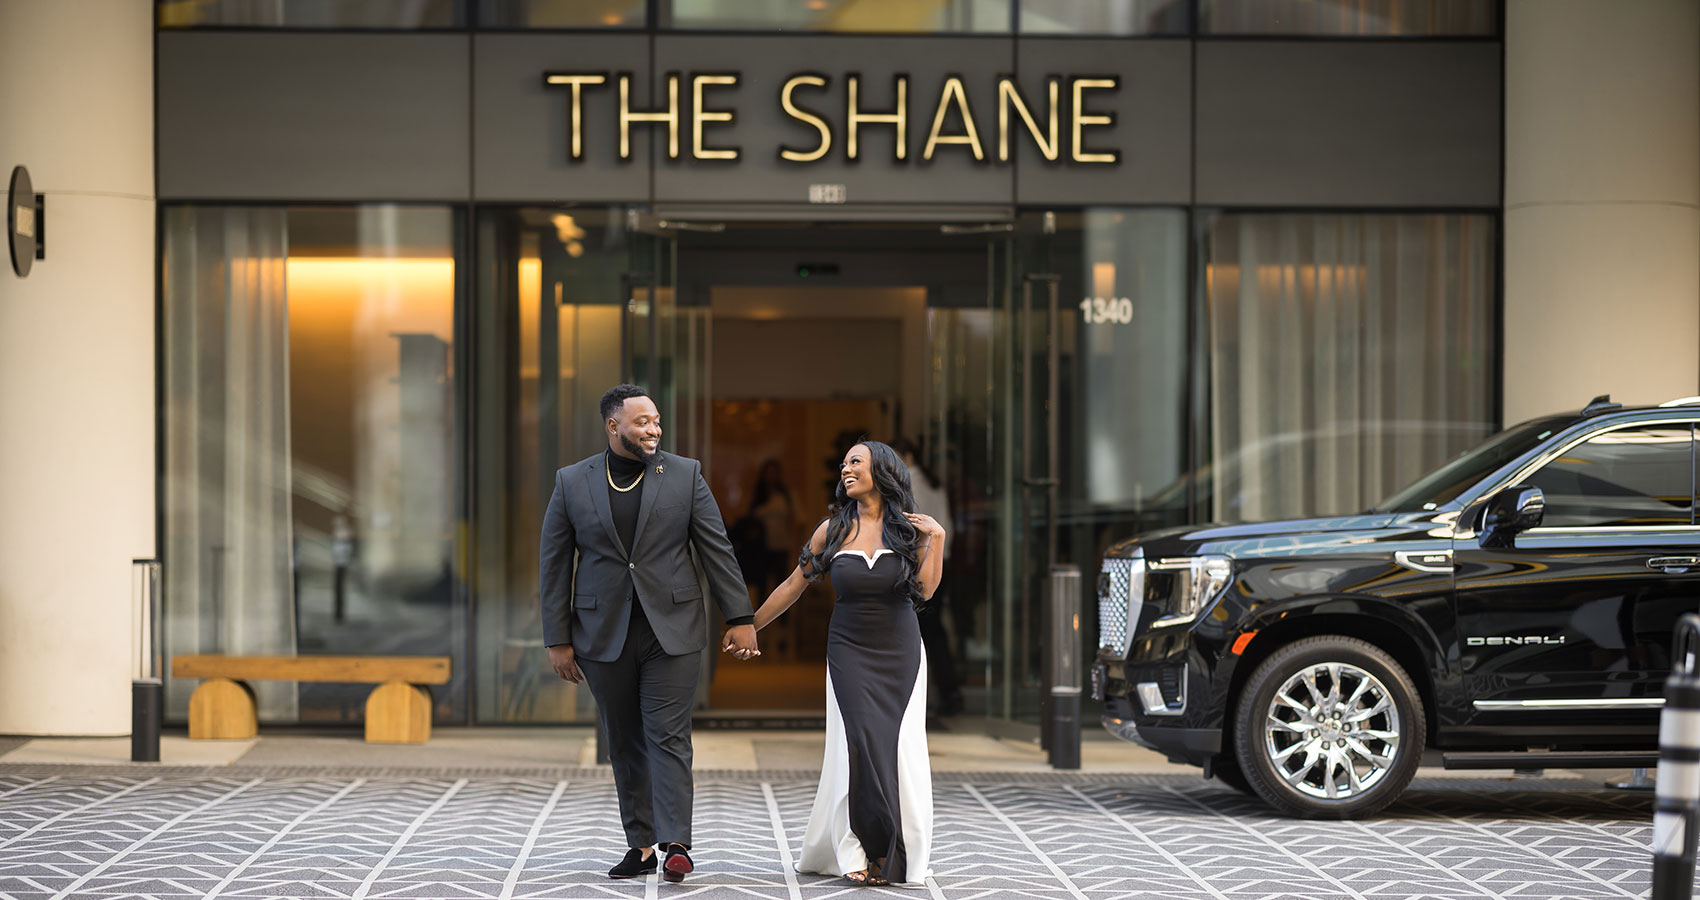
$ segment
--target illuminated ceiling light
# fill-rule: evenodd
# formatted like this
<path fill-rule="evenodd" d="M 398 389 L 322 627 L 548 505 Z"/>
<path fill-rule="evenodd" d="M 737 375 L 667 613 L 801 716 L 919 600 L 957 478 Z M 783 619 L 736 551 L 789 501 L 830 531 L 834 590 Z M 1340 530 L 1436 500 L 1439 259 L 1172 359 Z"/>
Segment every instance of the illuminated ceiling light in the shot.
<path fill-rule="evenodd" d="M 550 222 L 555 227 L 558 239 L 570 257 L 578 258 L 583 255 L 584 249 L 580 239 L 586 236 L 585 230 L 579 226 L 571 215 L 561 213 L 551 217 Z"/>

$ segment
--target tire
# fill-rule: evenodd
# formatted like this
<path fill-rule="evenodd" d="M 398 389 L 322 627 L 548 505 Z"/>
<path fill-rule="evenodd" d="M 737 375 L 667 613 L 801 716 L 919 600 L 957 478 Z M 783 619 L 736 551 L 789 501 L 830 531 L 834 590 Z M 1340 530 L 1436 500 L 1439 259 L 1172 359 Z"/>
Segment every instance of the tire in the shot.
<path fill-rule="evenodd" d="M 1251 790 L 1281 813 L 1301 818 L 1352 819 L 1374 815 L 1398 797 L 1413 778 L 1425 747 L 1426 729 L 1422 700 L 1408 674 L 1389 654 L 1362 640 L 1341 636 L 1321 636 L 1300 640 L 1277 650 L 1256 669 L 1241 690 L 1235 714 L 1234 755 Z"/>

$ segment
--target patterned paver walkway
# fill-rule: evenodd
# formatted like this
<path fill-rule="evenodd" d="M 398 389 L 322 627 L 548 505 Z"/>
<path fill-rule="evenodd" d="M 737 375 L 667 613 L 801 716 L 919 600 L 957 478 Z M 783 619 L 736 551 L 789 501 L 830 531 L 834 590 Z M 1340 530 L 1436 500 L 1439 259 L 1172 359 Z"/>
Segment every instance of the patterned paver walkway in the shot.
<path fill-rule="evenodd" d="M 696 812 L 698 873 L 682 885 L 604 878 L 621 845 L 613 787 L 602 772 L 552 777 L 477 774 L 432 776 L 357 770 L 300 774 L 279 770 L 77 772 L 0 773 L 0 900 L 51 898 L 608 898 L 669 898 L 809 900 L 882 894 L 945 900 L 1174 898 L 1413 900 L 1417 898 L 1639 898 L 1648 892 L 1650 796 L 1593 790 L 1597 782 L 1539 782 L 1539 789 L 1489 782 L 1424 781 L 1386 814 L 1369 822 L 1310 822 L 1277 818 L 1253 800 L 1196 778 L 1164 776 L 1019 777 L 941 776 L 935 786 L 935 873 L 922 889 L 872 889 L 791 871 L 815 787 L 804 773 L 700 773 Z"/>

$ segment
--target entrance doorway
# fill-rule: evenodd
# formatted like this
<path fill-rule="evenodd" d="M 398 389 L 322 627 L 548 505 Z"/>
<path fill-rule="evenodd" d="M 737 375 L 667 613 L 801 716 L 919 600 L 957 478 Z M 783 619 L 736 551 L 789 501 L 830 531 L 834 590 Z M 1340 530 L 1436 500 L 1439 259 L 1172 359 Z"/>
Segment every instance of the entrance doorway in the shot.
<path fill-rule="evenodd" d="M 1062 409 L 1053 375 L 1073 344 L 1072 319 L 1058 317 L 1059 296 L 1075 291 L 1044 275 L 1052 218 L 1035 214 L 1015 223 L 674 221 L 629 208 L 525 207 L 480 210 L 475 226 L 473 427 L 468 436 L 474 476 L 469 563 L 477 622 L 477 719 L 489 722 L 587 722 L 597 714 L 587 693 L 550 676 L 542 665 L 536 606 L 536 534 L 555 470 L 605 448 L 595 399 L 621 380 L 647 385 L 662 413 L 665 449 L 702 460 L 757 603 L 788 573 L 811 527 L 825 514 L 843 452 L 860 437 L 916 445 L 916 466 L 947 495 L 951 538 L 943 585 L 923 620 L 933 674 L 932 710 L 981 718 L 994 731 L 1034 728 L 1043 691 L 1041 591 L 1056 532 L 1054 421 Z M 824 706 L 824 655 L 831 586 L 822 583 L 763 637 L 764 657 L 752 664 L 705 652 L 697 715 L 705 724 L 820 723 Z"/>
<path fill-rule="evenodd" d="M 899 411 L 905 402 L 922 403 L 926 338 L 926 290 L 920 287 L 854 288 L 809 285 L 801 287 L 717 287 L 712 290 L 712 424 L 710 485 L 722 508 L 754 604 L 758 604 L 793 570 L 803 543 L 834 500 L 839 462 L 848 444 L 864 437 L 890 441 L 900 434 Z M 825 640 L 833 600 L 829 584 L 812 585 L 800 602 L 762 633 L 763 656 L 753 663 L 718 666 L 710 689 L 709 708 L 735 715 L 754 710 L 785 711 L 816 720 L 824 707 Z"/>
<path fill-rule="evenodd" d="M 987 424 L 959 394 L 968 382 L 985 389 L 984 378 L 954 379 L 949 367 L 971 365 L 969 347 L 950 352 L 951 333 L 985 306 L 988 289 L 985 239 L 944 234 L 937 225 L 742 223 L 679 232 L 677 282 L 680 302 L 707 309 L 708 340 L 706 469 L 756 606 L 793 570 L 804 542 L 835 499 L 839 462 L 852 444 L 865 438 L 915 447 L 915 472 L 949 497 L 953 552 L 966 561 L 984 557 L 984 533 L 962 540 L 958 525 L 984 513 L 971 486 L 983 466 L 961 455 L 970 445 L 949 440 L 952 428 L 986 432 Z M 719 660 L 712 669 L 704 719 L 818 724 L 824 710 L 826 637 L 833 601 L 830 584 L 822 581 L 762 634 L 763 657 L 749 664 Z M 987 593 L 973 565 L 959 573 L 953 565 L 950 582 L 976 582 L 942 592 L 923 618 L 933 679 L 930 711 L 946 714 L 984 712 Z"/>

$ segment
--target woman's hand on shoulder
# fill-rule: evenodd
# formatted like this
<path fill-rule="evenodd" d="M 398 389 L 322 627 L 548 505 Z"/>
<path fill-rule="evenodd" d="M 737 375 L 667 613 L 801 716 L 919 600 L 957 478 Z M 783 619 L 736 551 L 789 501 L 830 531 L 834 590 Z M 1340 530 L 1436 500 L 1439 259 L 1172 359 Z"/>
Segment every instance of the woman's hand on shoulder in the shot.
<path fill-rule="evenodd" d="M 941 524 L 931 516 L 918 513 L 905 513 L 906 518 L 922 533 L 931 538 L 942 538 L 945 534 L 945 530 Z"/>

